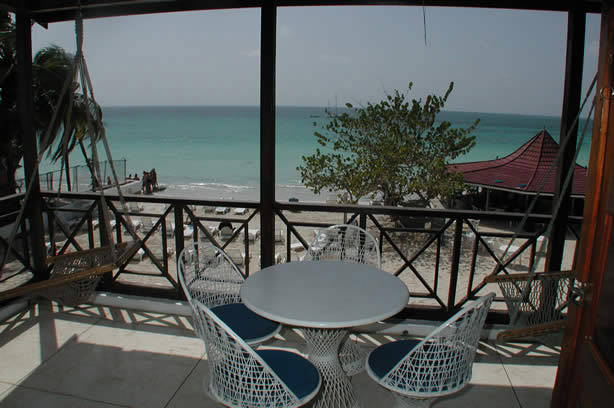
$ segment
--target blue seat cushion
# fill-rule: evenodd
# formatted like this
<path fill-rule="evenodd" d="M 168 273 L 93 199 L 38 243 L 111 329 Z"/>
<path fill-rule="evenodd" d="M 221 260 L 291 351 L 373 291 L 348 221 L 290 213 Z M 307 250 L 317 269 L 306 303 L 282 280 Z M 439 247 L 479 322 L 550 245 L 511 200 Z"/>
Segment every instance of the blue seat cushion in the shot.
<path fill-rule="evenodd" d="M 281 350 L 258 350 L 257 352 L 260 356 L 271 368 L 297 397 L 301 399 L 307 396 L 316 390 L 320 381 L 320 376 L 314 365 L 298 354 Z"/>
<path fill-rule="evenodd" d="M 248 343 L 255 340 L 266 338 L 275 332 L 280 327 L 279 323 L 269 320 L 258 315 L 250 310 L 243 303 L 233 303 L 212 308 L 211 310 L 241 338 Z"/>
<path fill-rule="evenodd" d="M 402 340 L 384 344 L 378 347 L 369 355 L 368 364 L 371 370 L 380 378 L 384 377 L 400 360 L 420 342 L 419 340 Z"/>

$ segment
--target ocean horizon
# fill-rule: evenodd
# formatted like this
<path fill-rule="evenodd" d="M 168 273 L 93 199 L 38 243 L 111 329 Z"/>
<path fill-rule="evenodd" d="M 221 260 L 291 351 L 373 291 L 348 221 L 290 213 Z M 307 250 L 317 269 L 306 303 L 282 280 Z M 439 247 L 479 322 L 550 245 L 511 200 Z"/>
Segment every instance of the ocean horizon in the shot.
<path fill-rule="evenodd" d="M 260 113 L 258 106 L 110 106 L 103 108 L 104 122 L 113 159 L 126 159 L 126 173 L 132 175 L 156 168 L 159 183 L 168 186 L 165 191 L 157 194 L 208 199 L 259 200 L 259 133 Z M 316 196 L 303 186 L 296 167 L 301 164 L 302 156 L 312 154 L 318 146 L 314 133 L 326 124 L 325 110 L 341 112 L 346 108 L 324 107 L 278 106 L 276 110 L 276 194 L 279 201 L 294 197 L 304 201 L 322 201 L 329 193 Z M 547 130 L 558 142 L 560 130 L 560 117 L 550 116 L 497 113 L 441 111 L 437 121 L 449 120 L 454 127 L 467 127 L 478 117 L 481 121 L 473 133 L 476 137 L 476 146 L 467 154 L 459 158 L 455 162 L 487 160 L 507 156 L 543 129 Z M 592 128 L 590 124 L 578 157 L 578 163 L 585 166 L 588 161 Z M 77 148 L 70 156 L 70 166 L 86 164 Z M 60 170 L 60 163 L 41 162 L 41 173 Z M 101 145 L 99 149 L 100 160 L 106 159 Z M 579 138 L 586 119 L 580 119 Z"/>

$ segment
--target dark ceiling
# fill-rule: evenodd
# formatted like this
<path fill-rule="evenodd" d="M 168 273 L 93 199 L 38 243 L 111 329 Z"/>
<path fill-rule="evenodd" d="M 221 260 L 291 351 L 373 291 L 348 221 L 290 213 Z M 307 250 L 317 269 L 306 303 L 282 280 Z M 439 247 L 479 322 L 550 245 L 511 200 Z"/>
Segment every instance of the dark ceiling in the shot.
<path fill-rule="evenodd" d="M 573 8 L 583 9 L 587 12 L 600 12 L 602 1 L 597 0 L 462 0 L 330 0 L 198 0 L 80 0 L 82 13 L 85 18 L 95 18 L 142 14 L 200 10 L 259 7 L 272 4 L 279 7 L 304 6 L 372 5 L 420 6 L 435 7 L 441 6 L 448 7 L 470 7 L 561 11 L 567 11 Z M 0 0 L 0 7 L 11 12 L 23 12 L 30 13 L 33 19 L 41 23 L 71 20 L 75 18 L 75 14 L 78 8 L 79 0 Z"/>

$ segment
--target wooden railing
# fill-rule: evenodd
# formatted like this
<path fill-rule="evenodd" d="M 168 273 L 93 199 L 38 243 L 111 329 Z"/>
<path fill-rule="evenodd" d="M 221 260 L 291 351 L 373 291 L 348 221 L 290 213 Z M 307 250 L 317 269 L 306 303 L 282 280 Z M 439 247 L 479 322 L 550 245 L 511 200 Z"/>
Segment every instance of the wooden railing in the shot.
<path fill-rule="evenodd" d="M 338 223 L 355 223 L 371 232 L 378 239 L 383 263 L 381 268 L 399 277 L 409 286 L 413 307 L 407 310 L 406 315 L 418 318 L 424 310 L 443 316 L 448 315 L 483 292 L 497 289 L 484 283 L 485 276 L 526 271 L 534 265 L 543 269 L 544 257 L 538 254 L 542 233 L 551 216 L 545 215 L 531 215 L 527 221 L 535 231 L 517 233 L 518 240 L 504 256 L 504 250 L 524 214 L 454 210 L 292 203 L 276 202 L 274 208 L 283 238 L 275 257 L 279 262 L 299 260 L 312 239 L 311 232 Z M 128 211 L 123 211 L 116 196 L 106 195 L 105 199 L 115 225 L 112 232 L 115 242 L 136 241 L 139 251 L 103 280 L 105 290 L 178 298 L 183 297 L 177 281 L 176 258 L 187 243 L 209 241 L 231 253 L 245 277 L 259 269 L 260 243 L 251 239 L 248 231 L 259 224 L 260 203 L 248 201 L 198 200 L 192 199 L 134 195 L 126 196 Z M 102 200 L 98 194 L 84 193 L 44 194 L 48 255 L 56 255 L 104 245 L 108 240 L 100 209 Z M 26 241 L 12 250 L 11 264 L 23 271 L 31 269 Z M 568 225 L 569 235 L 577 240 L 582 218 L 572 216 Z M 231 222 L 235 228 L 229 236 L 222 238 L 217 227 L 220 222 Z M 574 266 L 576 244 L 567 256 L 567 268 Z M 215 207 L 228 207 L 232 211 L 224 214 L 216 214 Z M 231 209 L 246 208 L 246 214 L 236 214 Z M 6 240 L 0 238 L 0 247 L 6 247 Z M 128 228 L 130 220 L 136 232 Z M 22 236 L 25 229 L 25 222 L 20 229 Z M 499 297 L 499 306 L 504 308 Z"/>
<path fill-rule="evenodd" d="M 483 282 L 486 276 L 526 271 L 534 267 L 543 271 L 545 258 L 545 244 L 542 235 L 550 219 L 550 215 L 530 215 L 525 224 L 534 227 L 534 232 L 519 232 L 512 246 L 507 248 L 524 214 L 495 212 L 354 206 L 334 206 L 319 204 L 309 204 L 277 203 L 277 214 L 287 227 L 286 246 L 286 256 L 289 261 L 301 256 L 291 249 L 293 240 L 307 248 L 311 239 L 299 231 L 299 227 L 324 228 L 330 224 L 295 221 L 288 216 L 294 212 L 344 213 L 348 223 L 354 222 L 378 238 L 384 269 L 407 282 L 413 299 L 425 299 L 422 305 L 448 312 L 452 312 L 480 294 L 491 290 L 498 291 L 497 287 Z M 582 218 L 572 216 L 568 225 L 570 241 L 578 240 Z M 572 269 L 575 262 L 576 244 L 567 249 L 567 262 L 562 268 Z M 502 298 L 497 298 L 498 303 L 502 302 Z"/>

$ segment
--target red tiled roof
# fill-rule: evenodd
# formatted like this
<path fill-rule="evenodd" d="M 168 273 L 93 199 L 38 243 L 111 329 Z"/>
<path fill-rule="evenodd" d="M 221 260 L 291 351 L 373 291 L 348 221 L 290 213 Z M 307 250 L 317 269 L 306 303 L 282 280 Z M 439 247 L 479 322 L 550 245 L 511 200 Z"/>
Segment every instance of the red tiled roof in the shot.
<path fill-rule="evenodd" d="M 541 192 L 546 193 L 554 193 L 556 173 L 556 167 L 548 174 L 559 149 L 557 142 L 551 137 L 547 131 L 543 130 L 511 154 L 500 159 L 483 161 L 453 164 L 448 165 L 447 169 L 463 173 L 466 183 L 525 192 L 539 192 L 545 179 L 545 184 Z M 587 168 L 575 164 L 572 186 L 572 195 L 584 195 L 587 175 Z"/>

